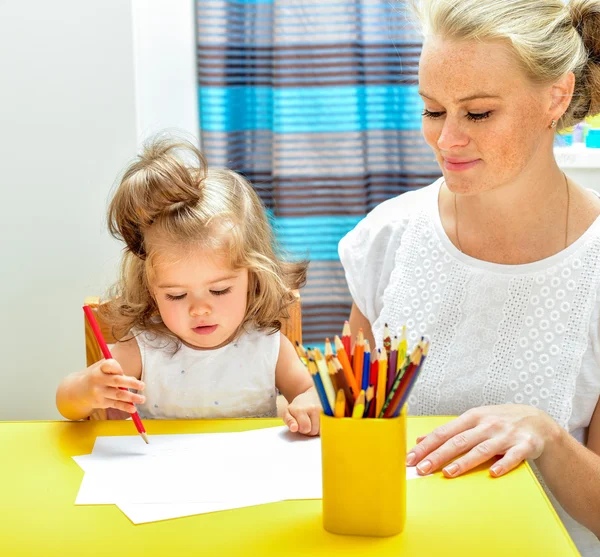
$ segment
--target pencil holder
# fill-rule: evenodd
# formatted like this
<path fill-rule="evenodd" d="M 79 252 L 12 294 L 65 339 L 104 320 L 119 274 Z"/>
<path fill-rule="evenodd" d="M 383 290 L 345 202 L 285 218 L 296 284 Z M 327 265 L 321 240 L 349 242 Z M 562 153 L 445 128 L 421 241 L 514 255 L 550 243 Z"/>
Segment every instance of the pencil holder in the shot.
<path fill-rule="evenodd" d="M 397 418 L 371 419 L 338 418 L 322 415 L 321 423 L 323 505 L 323 526 L 327 531 L 338 534 L 369 536 L 390 536 L 402 532 L 406 515 L 406 407 Z"/>

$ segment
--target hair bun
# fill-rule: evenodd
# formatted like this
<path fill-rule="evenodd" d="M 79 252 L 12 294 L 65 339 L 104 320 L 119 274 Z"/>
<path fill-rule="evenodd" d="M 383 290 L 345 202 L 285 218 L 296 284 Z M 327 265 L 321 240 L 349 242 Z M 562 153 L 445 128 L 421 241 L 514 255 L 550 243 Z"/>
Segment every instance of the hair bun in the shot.
<path fill-rule="evenodd" d="M 600 64 L 600 0 L 572 0 L 569 4 L 569 8 L 571 19 L 573 25 L 581 36 L 590 58 L 593 63 Z"/>

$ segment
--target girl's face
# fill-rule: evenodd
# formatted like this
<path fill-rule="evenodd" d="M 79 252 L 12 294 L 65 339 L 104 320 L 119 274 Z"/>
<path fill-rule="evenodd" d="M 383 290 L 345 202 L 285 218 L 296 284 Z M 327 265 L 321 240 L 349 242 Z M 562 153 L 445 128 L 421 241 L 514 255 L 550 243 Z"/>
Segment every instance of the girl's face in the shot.
<path fill-rule="evenodd" d="M 549 113 L 552 98 L 544 87 L 534 85 L 521 70 L 512 51 L 501 42 L 456 41 L 431 37 L 424 45 L 419 67 L 419 92 L 424 102 L 423 125 L 424 137 L 433 150 L 444 175 L 445 181 L 450 190 L 460 194 L 478 193 L 491 190 L 511 182 L 534 164 L 538 152 L 551 153 L 553 134 L 545 133 L 551 120 Z"/>
<path fill-rule="evenodd" d="M 233 269 L 227 259 L 212 252 L 203 251 L 192 253 L 181 250 L 170 250 L 168 256 L 158 253 L 154 262 L 154 273 L 152 289 L 162 319 L 166 327 L 188 345 L 199 348 L 216 348 L 228 343 L 244 319 L 247 305 L 248 281 L 248 269 Z"/>

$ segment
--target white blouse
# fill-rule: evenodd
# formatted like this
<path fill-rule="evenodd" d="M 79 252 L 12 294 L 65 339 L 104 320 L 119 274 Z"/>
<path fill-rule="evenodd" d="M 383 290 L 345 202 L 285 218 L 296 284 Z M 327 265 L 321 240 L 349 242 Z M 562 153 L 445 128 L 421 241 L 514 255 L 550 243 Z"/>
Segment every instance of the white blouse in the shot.
<path fill-rule="evenodd" d="M 443 229 L 438 206 L 441 179 L 430 186 L 390 199 L 377 207 L 343 238 L 339 245 L 339 253 L 354 302 L 371 324 L 376 343 L 381 344 L 385 322 L 393 333 L 406 324 L 410 348 L 423 334 L 431 340 L 429 355 L 409 400 L 409 413 L 415 415 L 459 415 L 473 407 L 508 403 L 527 404 L 544 410 L 581 442 L 585 443 L 589 424 L 600 395 L 600 302 L 598 298 L 600 283 L 600 216 L 578 240 L 554 256 L 525 265 L 504 265 L 477 260 L 463 253 L 454 246 Z M 600 542 L 593 534 L 574 521 L 553 501 L 580 550 L 586 556 L 600 556 Z"/>

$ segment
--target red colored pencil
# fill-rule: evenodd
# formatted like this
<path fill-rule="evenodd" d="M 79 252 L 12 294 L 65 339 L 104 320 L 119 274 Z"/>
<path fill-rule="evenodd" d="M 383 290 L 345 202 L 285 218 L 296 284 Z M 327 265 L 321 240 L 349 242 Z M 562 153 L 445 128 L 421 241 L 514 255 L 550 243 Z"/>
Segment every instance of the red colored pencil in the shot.
<path fill-rule="evenodd" d="M 348 319 L 346 320 L 343 327 L 341 339 L 343 345 L 347 355 L 351 358 L 352 352 L 351 335 L 351 331 Z"/>
<path fill-rule="evenodd" d="M 104 339 L 99 326 L 95 318 L 91 309 L 88 305 L 84 305 L 83 308 L 85 315 L 91 327 L 105 359 L 112 359 L 112 356 L 108 347 Z M 142 422 L 136 410 L 131 416 L 138 432 L 147 445 L 149 443 L 147 434 Z M 118 387 L 122 390 L 128 390 L 123 387 Z"/>

